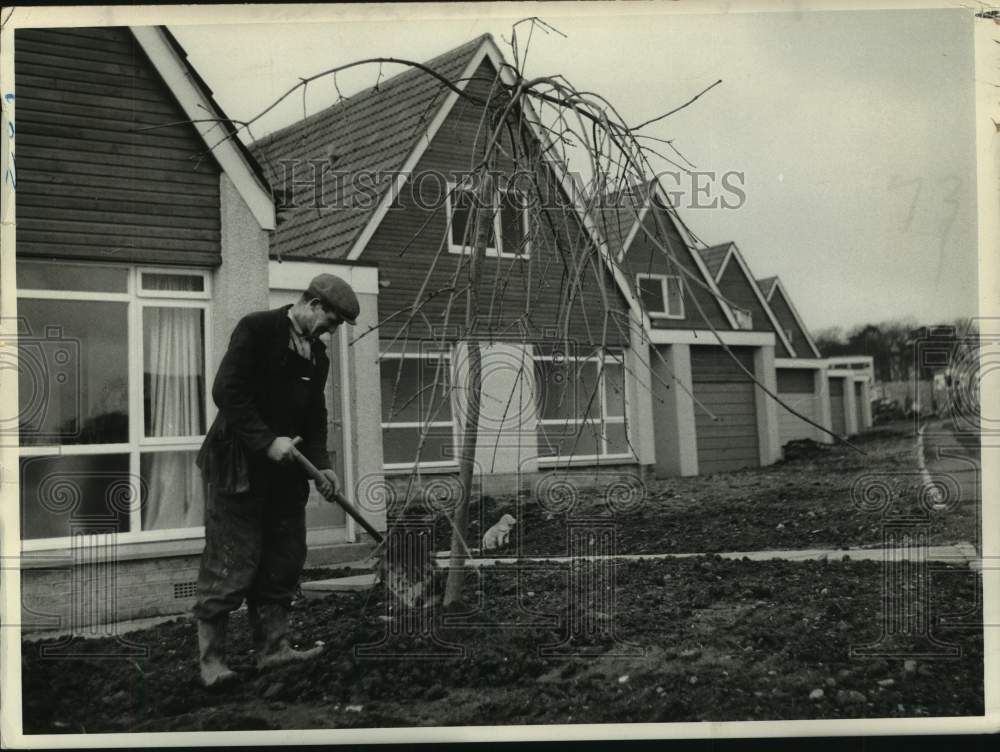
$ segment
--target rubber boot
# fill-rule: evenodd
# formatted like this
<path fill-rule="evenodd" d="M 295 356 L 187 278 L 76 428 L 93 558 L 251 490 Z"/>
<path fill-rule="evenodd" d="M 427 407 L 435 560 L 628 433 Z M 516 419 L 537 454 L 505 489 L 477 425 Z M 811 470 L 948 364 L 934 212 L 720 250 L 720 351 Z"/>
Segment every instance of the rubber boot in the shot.
<path fill-rule="evenodd" d="M 228 615 L 224 614 L 211 620 L 198 620 L 199 666 L 201 679 L 204 686 L 213 687 L 230 681 L 236 678 L 236 674 L 225 664 L 225 649 Z"/>
<path fill-rule="evenodd" d="M 258 612 L 265 639 L 263 649 L 257 658 L 257 665 L 259 669 L 265 669 L 313 659 L 322 652 L 322 646 L 318 646 L 305 650 L 298 650 L 292 647 L 288 640 L 288 612 L 284 607 L 272 604 L 258 606 Z"/>

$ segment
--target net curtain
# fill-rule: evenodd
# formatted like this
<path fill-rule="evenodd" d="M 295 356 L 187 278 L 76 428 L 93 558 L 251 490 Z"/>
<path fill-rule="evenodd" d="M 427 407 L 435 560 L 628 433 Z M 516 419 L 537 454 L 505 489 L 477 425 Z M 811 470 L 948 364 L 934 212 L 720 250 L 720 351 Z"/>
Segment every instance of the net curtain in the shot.
<path fill-rule="evenodd" d="M 202 338 L 202 310 L 198 308 L 147 307 L 144 312 L 145 373 L 148 399 L 146 437 L 192 437 L 204 434 L 203 398 L 204 352 Z M 147 487 L 142 529 L 188 528 L 202 525 L 204 504 L 201 476 L 194 462 L 195 451 L 163 451 L 148 453 L 142 475 Z"/>

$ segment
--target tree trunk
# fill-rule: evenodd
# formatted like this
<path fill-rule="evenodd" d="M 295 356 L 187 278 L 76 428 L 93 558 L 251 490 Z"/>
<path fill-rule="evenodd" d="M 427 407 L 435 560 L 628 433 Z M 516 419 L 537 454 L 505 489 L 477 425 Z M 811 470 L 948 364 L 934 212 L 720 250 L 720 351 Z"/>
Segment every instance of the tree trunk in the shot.
<path fill-rule="evenodd" d="M 483 178 L 476 204 L 475 238 L 469 272 L 469 286 L 465 322 L 465 334 L 468 351 L 468 387 L 465 402 L 466 410 L 461 442 L 460 479 L 462 494 L 454 513 L 449 568 L 443 605 L 448 606 L 461 601 L 465 578 L 466 544 L 468 540 L 468 511 L 473 491 L 473 480 L 480 414 L 481 388 L 481 352 L 476 332 L 479 310 L 479 289 L 486 246 L 493 221 L 493 189 L 492 174 L 487 170 Z"/>

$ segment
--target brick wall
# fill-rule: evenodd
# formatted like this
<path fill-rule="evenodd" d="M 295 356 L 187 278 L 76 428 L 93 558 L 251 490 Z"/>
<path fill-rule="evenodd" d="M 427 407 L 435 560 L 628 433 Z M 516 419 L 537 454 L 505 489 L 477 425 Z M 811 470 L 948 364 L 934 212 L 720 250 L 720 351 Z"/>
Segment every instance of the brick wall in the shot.
<path fill-rule="evenodd" d="M 74 629 L 118 621 L 189 612 L 194 602 L 193 584 L 197 578 L 200 555 L 187 555 L 121 562 L 94 563 L 74 566 L 68 559 L 63 565 L 23 570 L 21 576 L 22 627 L 24 632 Z"/>

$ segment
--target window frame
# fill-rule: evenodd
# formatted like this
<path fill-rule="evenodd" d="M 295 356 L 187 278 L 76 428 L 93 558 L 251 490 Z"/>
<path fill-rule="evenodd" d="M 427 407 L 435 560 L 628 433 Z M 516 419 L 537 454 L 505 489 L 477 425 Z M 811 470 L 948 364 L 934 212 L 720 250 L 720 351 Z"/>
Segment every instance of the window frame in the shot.
<path fill-rule="evenodd" d="M 205 431 L 211 424 L 218 410 L 211 398 L 210 375 L 213 347 L 212 335 L 211 272 L 198 268 L 89 263 L 90 268 L 127 268 L 126 293 L 116 293 L 31 289 L 16 289 L 16 299 L 116 302 L 126 303 L 126 338 L 128 391 L 127 398 L 129 425 L 127 442 L 100 444 L 53 444 L 18 446 L 18 458 L 124 454 L 129 456 L 129 482 L 141 476 L 141 459 L 144 454 L 175 451 L 196 454 L 205 438 L 205 433 L 195 436 L 145 437 L 143 336 L 143 310 L 148 307 L 171 308 L 194 308 L 202 310 L 202 340 L 204 372 L 202 400 L 205 408 Z M 133 493 L 130 502 L 129 531 L 110 533 L 112 545 L 188 539 L 204 537 L 204 526 L 150 530 L 142 530 L 142 500 L 138 493 Z M 142 271 L 202 276 L 204 290 L 196 293 L 181 291 L 144 291 L 140 289 Z M 104 544 L 106 536 L 86 536 L 81 542 L 67 536 L 20 540 L 21 551 L 38 551 L 63 548 L 69 543 L 91 547 Z M 19 491 L 18 514 L 22 514 L 21 500 Z"/>
<path fill-rule="evenodd" d="M 449 394 L 449 419 L 432 421 L 387 421 L 380 419 L 380 428 L 383 444 L 383 471 L 392 474 L 410 472 L 415 469 L 426 470 L 455 470 L 458 466 L 457 450 L 459 437 L 456 423 L 454 419 L 455 414 L 454 405 Z M 422 435 L 426 429 L 451 427 L 452 448 L 455 453 L 453 460 L 410 462 L 386 462 L 384 455 L 384 432 L 388 429 L 419 429 Z M 378 361 L 381 375 L 382 363 L 388 360 L 404 360 L 408 359 L 444 361 L 444 367 L 449 376 L 449 393 L 451 388 L 453 357 L 453 351 L 450 347 L 448 350 L 429 352 L 397 352 L 389 351 L 380 353 Z"/>
<path fill-rule="evenodd" d="M 598 383 L 597 390 L 600 401 L 600 454 L 580 455 L 538 455 L 537 461 L 540 467 L 549 467 L 586 464 L 616 464 L 636 461 L 636 456 L 632 448 L 632 432 L 628 415 L 630 404 L 630 389 L 624 354 L 605 353 L 601 355 L 581 356 L 551 355 L 534 355 L 533 361 L 557 361 L 579 363 L 583 362 L 604 363 L 604 368 L 598 368 Z M 606 373 L 606 367 L 610 364 L 622 367 L 622 416 L 612 416 L 608 415 Z M 544 425 L 577 426 L 574 436 L 581 433 L 580 427 L 595 422 L 584 417 L 542 419 L 541 403 L 536 408 L 537 416 L 535 432 L 538 439 L 540 430 Z M 628 451 L 621 453 L 609 453 L 606 425 L 624 425 Z M 538 384 L 538 397 L 543 397 L 543 386 Z"/>
<path fill-rule="evenodd" d="M 135 266 L 137 284 L 135 288 L 136 296 L 142 298 L 166 298 L 174 300 L 210 300 L 212 296 L 211 283 L 211 275 L 203 272 L 184 269 L 176 267 L 169 267 Z M 203 279 L 203 291 L 195 291 L 148 290 L 142 287 L 142 277 L 144 273 L 186 277 L 187 276 L 197 276 Z"/>
<path fill-rule="evenodd" d="M 642 302 L 641 287 L 641 280 L 648 279 L 659 280 L 661 285 L 661 291 L 665 309 L 659 311 L 646 309 L 647 314 L 653 319 L 662 319 L 681 320 L 685 318 L 685 313 L 683 289 L 683 280 L 680 275 L 652 273 L 641 273 L 636 273 L 636 285 L 638 297 Z M 679 313 L 671 314 L 669 310 L 670 301 L 668 280 L 676 280 L 678 294 L 677 299 L 679 303 Z"/>
<path fill-rule="evenodd" d="M 521 259 L 525 260 L 529 259 L 531 254 L 530 227 L 527 197 L 522 199 L 519 212 L 524 240 L 522 253 L 507 252 L 503 250 L 502 216 L 503 208 L 501 203 L 502 191 L 497 187 L 494 192 L 494 198 L 498 209 L 492 217 L 494 238 L 496 246 L 488 246 L 485 250 L 485 256 L 490 258 Z M 459 255 L 471 255 L 473 247 L 453 242 L 453 210 L 452 197 L 455 192 L 472 192 L 473 186 L 464 186 L 468 179 L 462 181 L 462 186 L 458 181 L 452 180 L 446 181 L 445 206 L 446 210 L 448 251 L 452 254 Z M 507 189 L 508 196 L 513 191 Z"/>

